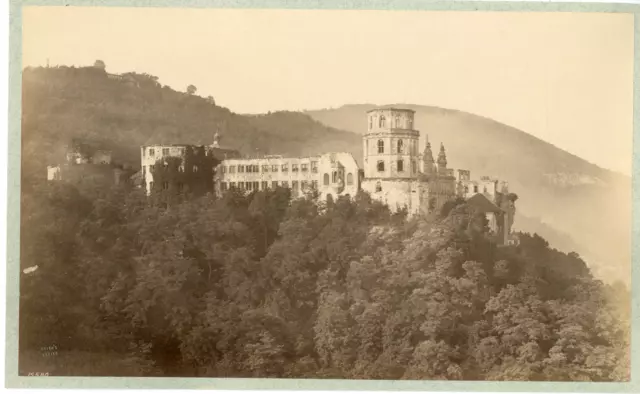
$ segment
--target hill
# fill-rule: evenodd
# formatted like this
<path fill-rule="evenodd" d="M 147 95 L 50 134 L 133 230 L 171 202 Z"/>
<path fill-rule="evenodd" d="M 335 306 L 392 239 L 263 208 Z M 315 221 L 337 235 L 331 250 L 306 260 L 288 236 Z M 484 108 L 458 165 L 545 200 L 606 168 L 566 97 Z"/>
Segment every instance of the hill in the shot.
<path fill-rule="evenodd" d="M 112 150 L 115 161 L 135 168 L 140 166 L 140 145 L 155 143 L 168 143 L 210 144 L 216 130 L 220 129 L 223 145 L 247 155 L 256 154 L 310 155 L 330 151 L 344 151 L 360 144 L 360 136 L 328 127 L 299 112 L 281 112 L 251 116 L 242 116 L 215 104 L 213 99 L 176 91 L 159 83 L 157 77 L 146 74 L 127 73 L 119 77 L 107 74 L 103 69 L 91 67 L 62 67 L 49 68 L 26 68 L 23 74 L 22 161 L 23 169 L 23 181 L 43 180 L 47 165 L 59 163 L 63 160 L 66 145 L 74 139 L 89 141 L 95 146 Z"/>
<path fill-rule="evenodd" d="M 451 168 L 469 168 L 476 175 L 493 175 L 508 181 L 512 190 L 521 196 L 518 202 L 518 214 L 515 225 L 518 230 L 539 233 L 555 247 L 565 251 L 576 251 L 587 259 L 599 275 L 606 278 L 626 280 L 630 277 L 631 223 L 631 178 L 599 167 L 522 131 L 487 118 L 455 110 L 434 107 L 402 104 L 397 106 L 416 110 L 415 124 L 422 134 L 422 147 L 427 133 L 432 144 L 444 143 Z M 307 111 L 308 115 L 328 126 L 361 134 L 366 131 L 365 112 L 376 106 L 364 104 L 360 105 L 348 105 L 335 109 Z"/>

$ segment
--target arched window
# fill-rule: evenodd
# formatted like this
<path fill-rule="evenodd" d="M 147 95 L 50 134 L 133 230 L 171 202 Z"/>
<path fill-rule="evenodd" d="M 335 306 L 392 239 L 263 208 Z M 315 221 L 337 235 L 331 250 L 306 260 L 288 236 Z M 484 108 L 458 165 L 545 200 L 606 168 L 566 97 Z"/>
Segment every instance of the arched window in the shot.
<path fill-rule="evenodd" d="M 476 185 L 474 185 L 474 193 L 478 193 L 478 186 Z"/>
<path fill-rule="evenodd" d="M 337 181 L 337 173 L 335 170 L 332 174 L 332 183 L 336 183 Z"/>
<path fill-rule="evenodd" d="M 403 144 L 403 140 L 398 140 L 397 148 L 397 152 L 398 154 L 402 154 L 404 149 Z"/>
<path fill-rule="evenodd" d="M 378 161 L 377 166 L 377 170 L 380 172 L 384 172 L 385 170 L 385 165 L 384 161 Z"/>
<path fill-rule="evenodd" d="M 384 153 L 384 141 L 382 140 L 378 140 L 377 145 L 378 143 L 378 153 L 380 154 Z"/>
<path fill-rule="evenodd" d="M 329 179 L 329 174 L 325 173 L 323 179 L 324 186 L 325 185 L 329 185 L 330 180 L 329 182 L 330 177 Z"/>
<path fill-rule="evenodd" d="M 376 185 L 376 192 L 381 192 L 382 190 L 381 182 L 377 182 Z"/>
<path fill-rule="evenodd" d="M 381 115 L 379 119 L 379 127 L 382 128 L 386 127 L 386 119 L 384 115 Z"/>
<path fill-rule="evenodd" d="M 353 175 L 352 173 L 348 173 L 347 176 L 347 185 L 352 185 L 353 183 Z"/>

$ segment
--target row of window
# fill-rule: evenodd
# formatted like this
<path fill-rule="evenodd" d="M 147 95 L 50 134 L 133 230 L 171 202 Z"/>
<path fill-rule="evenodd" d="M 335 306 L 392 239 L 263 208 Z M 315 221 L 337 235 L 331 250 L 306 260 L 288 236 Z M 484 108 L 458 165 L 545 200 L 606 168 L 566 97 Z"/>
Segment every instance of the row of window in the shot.
<path fill-rule="evenodd" d="M 330 178 L 332 183 L 337 183 L 339 179 L 342 179 L 342 174 L 339 174 L 337 171 L 333 171 L 331 178 L 328 173 L 325 173 L 323 177 L 323 184 L 326 186 L 330 184 Z M 352 185 L 353 183 L 353 175 L 352 173 L 348 173 L 346 179 L 346 184 L 348 185 Z"/>
<path fill-rule="evenodd" d="M 396 171 L 399 172 L 404 172 L 404 160 L 398 160 L 396 164 Z M 381 160 L 377 162 L 377 171 L 380 172 L 384 172 L 385 170 L 385 161 Z M 412 167 L 412 172 L 415 173 L 417 172 L 417 165 L 415 161 L 411 161 Z"/>
<path fill-rule="evenodd" d="M 381 114 L 378 118 L 378 126 L 379 128 L 383 128 L 387 127 L 387 120 L 385 116 Z M 397 128 L 401 128 L 402 126 L 402 119 L 399 115 L 395 115 L 395 127 Z M 374 120 L 374 116 L 369 117 L 369 129 L 373 129 Z M 412 127 L 413 120 L 410 118 L 407 119 L 408 127 L 410 130 Z"/>
<path fill-rule="evenodd" d="M 192 172 L 197 173 L 199 169 L 197 165 L 193 165 L 191 168 Z M 155 165 L 149 165 L 149 173 L 153 173 L 155 169 Z M 181 165 L 177 168 L 179 172 L 184 172 L 184 170 L 185 170 L 183 165 Z M 146 166 L 142 166 L 142 172 L 143 176 L 146 175 L 147 169 L 146 171 Z M 164 168 L 168 167 L 168 163 L 164 163 Z"/>
<path fill-rule="evenodd" d="M 478 193 L 479 191 L 478 185 L 474 185 L 473 187 L 473 191 L 474 193 Z M 465 194 L 469 193 L 469 186 L 465 184 L 464 189 Z M 484 186 L 484 193 L 487 193 L 488 191 L 486 186 Z"/>
<path fill-rule="evenodd" d="M 163 157 L 166 156 L 170 156 L 170 148 L 162 148 L 162 150 L 161 152 Z M 148 148 L 148 155 L 151 156 L 155 156 L 155 148 Z M 181 147 L 175 149 L 178 149 L 179 155 L 183 155 L 184 153 L 184 148 Z M 144 149 L 143 151 L 143 156 L 144 154 Z"/>
<path fill-rule="evenodd" d="M 289 188 L 289 181 L 273 181 L 270 183 L 266 181 L 259 182 L 253 181 L 255 182 L 220 182 L 220 191 L 224 192 L 225 191 L 233 188 L 237 188 L 241 190 L 252 191 L 265 190 L 269 188 L 276 188 L 279 186 Z M 306 190 L 309 186 L 313 189 L 317 189 L 318 186 L 317 181 L 306 182 L 308 181 L 291 181 L 291 188 L 295 194 L 300 190 Z"/>
<path fill-rule="evenodd" d="M 221 169 L 222 173 L 253 173 L 284 172 L 289 172 L 289 163 L 285 163 L 280 165 L 275 164 L 271 165 L 238 165 L 222 166 Z M 291 166 L 291 172 L 309 172 L 309 163 L 304 163 L 300 164 L 294 163 Z M 311 173 L 317 173 L 317 162 L 311 162 Z"/>
<path fill-rule="evenodd" d="M 396 153 L 399 154 L 405 154 L 405 150 L 404 141 L 401 139 L 397 141 L 396 149 Z M 385 152 L 385 143 L 382 139 L 377 141 L 378 154 L 384 154 Z"/>

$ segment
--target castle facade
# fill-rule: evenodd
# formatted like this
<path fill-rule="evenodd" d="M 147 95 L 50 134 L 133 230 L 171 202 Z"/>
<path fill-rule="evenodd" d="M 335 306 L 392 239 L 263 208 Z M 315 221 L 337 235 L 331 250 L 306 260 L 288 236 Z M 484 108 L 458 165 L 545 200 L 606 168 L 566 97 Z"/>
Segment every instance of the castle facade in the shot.
<path fill-rule="evenodd" d="M 284 187 L 291 189 L 292 198 L 300 197 L 315 190 L 323 200 L 336 198 L 347 195 L 355 196 L 360 189 L 359 168 L 357 162 L 350 153 L 334 152 L 317 156 L 298 157 L 267 156 L 260 158 L 241 158 L 225 160 L 220 164 L 216 170 L 215 178 L 216 188 L 220 194 L 231 188 L 237 188 L 245 191 L 264 190 L 269 188 Z"/>
<path fill-rule="evenodd" d="M 447 168 L 446 152 L 443 145 L 441 145 L 437 163 L 434 159 L 430 143 L 427 141 L 422 154 L 419 149 L 419 131 L 414 128 L 414 110 L 389 108 L 369 110 L 367 116 L 368 127 L 363 139 L 364 179 L 362 183 L 362 189 L 368 192 L 373 198 L 385 203 L 394 211 L 406 209 L 410 215 L 432 212 L 439 209 L 448 201 L 456 197 L 456 180 L 453 169 Z"/>

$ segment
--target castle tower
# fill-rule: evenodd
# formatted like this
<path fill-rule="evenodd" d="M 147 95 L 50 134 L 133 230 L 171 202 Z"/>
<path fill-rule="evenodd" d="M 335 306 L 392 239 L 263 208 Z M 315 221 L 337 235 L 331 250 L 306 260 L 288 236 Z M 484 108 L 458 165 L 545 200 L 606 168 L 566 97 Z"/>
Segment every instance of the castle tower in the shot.
<path fill-rule="evenodd" d="M 368 111 L 367 116 L 367 132 L 363 135 L 364 173 L 366 179 L 390 180 L 401 179 L 415 179 L 418 174 L 418 148 L 419 132 L 413 128 L 415 111 L 407 109 L 381 108 Z"/>
<path fill-rule="evenodd" d="M 427 138 L 425 148 L 423 152 L 422 158 L 423 162 L 423 173 L 426 175 L 432 175 L 434 171 L 435 162 L 433 156 L 430 143 Z"/>
<path fill-rule="evenodd" d="M 437 164 L 438 164 L 438 171 L 441 172 L 447 168 L 447 162 L 445 149 L 443 144 L 441 142 L 440 152 L 439 152 Z"/>

